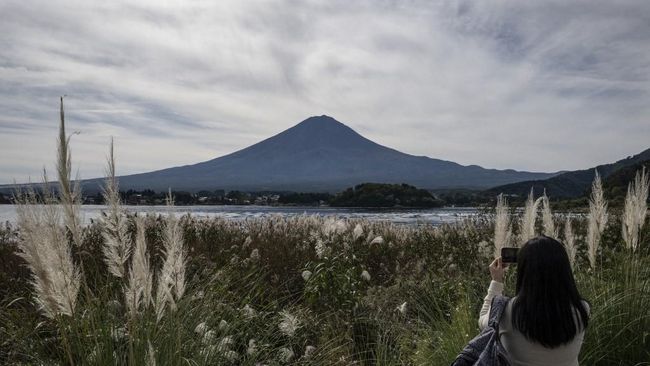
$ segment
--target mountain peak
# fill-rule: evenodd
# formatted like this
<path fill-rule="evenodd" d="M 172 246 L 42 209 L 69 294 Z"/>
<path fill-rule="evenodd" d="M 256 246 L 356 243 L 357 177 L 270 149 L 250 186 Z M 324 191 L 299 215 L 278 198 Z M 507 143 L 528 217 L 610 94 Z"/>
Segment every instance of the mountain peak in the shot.
<path fill-rule="evenodd" d="M 306 119 L 270 139 L 282 144 L 298 145 L 304 148 L 319 146 L 326 146 L 330 148 L 334 148 L 361 144 L 365 145 L 371 142 L 363 137 L 346 125 L 327 115 L 313 116 Z"/>
<path fill-rule="evenodd" d="M 319 116 L 312 116 L 306 119 L 294 126 L 294 127 L 311 128 L 328 128 L 332 129 L 337 128 L 343 128 L 347 130 L 351 130 L 349 127 L 332 117 L 325 115 Z"/>
<path fill-rule="evenodd" d="M 332 117 L 327 115 L 322 115 L 318 116 L 313 116 L 309 117 L 302 122 L 313 121 L 321 121 L 325 122 L 330 121 L 337 122 L 341 123 Z"/>

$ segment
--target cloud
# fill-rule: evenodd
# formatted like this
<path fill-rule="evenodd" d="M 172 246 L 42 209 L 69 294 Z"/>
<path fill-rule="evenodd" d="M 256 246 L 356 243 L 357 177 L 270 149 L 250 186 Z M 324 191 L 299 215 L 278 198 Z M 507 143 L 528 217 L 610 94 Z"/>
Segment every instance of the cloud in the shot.
<path fill-rule="evenodd" d="M 312 115 L 329 114 L 373 140 L 405 152 L 488 167 L 543 171 L 583 168 L 618 159 L 649 148 L 650 4 L 644 1 L 480 1 L 270 1 L 120 2 L 97 3 L 78 1 L 49 2 L 8 0 L 0 3 L 0 183 L 37 177 L 43 165 L 53 166 L 59 96 L 65 93 L 68 129 L 82 132 L 73 138 L 74 159 L 83 177 L 101 176 L 109 137 L 115 136 L 119 173 L 127 174 L 208 160 L 234 151 L 279 132 Z"/>

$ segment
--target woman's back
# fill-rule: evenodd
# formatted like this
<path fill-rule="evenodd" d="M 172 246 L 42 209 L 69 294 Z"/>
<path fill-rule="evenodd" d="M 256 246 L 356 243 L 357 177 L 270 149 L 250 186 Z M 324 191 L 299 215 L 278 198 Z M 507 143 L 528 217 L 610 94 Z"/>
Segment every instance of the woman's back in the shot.
<path fill-rule="evenodd" d="M 566 344 L 553 348 L 548 348 L 543 346 L 539 343 L 529 341 L 524 335 L 512 326 L 512 305 L 516 298 L 513 298 L 505 309 L 501 320 L 499 329 L 500 339 L 504 347 L 508 352 L 513 366 L 539 366 L 543 365 L 566 366 L 578 366 L 578 357 L 584 336 L 584 330 L 576 334 L 573 340 Z M 585 306 L 589 306 L 584 302 Z"/>

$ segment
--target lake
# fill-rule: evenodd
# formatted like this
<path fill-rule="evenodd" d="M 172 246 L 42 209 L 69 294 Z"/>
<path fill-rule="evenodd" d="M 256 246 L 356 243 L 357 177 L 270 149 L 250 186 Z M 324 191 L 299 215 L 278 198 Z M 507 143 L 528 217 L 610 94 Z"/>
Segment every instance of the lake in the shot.
<path fill-rule="evenodd" d="M 170 209 L 180 215 L 188 213 L 197 217 L 221 217 L 226 219 L 239 220 L 250 218 L 262 218 L 277 215 L 286 216 L 307 215 L 334 216 L 340 218 L 358 218 L 373 221 L 387 221 L 400 224 L 419 225 L 427 224 L 434 225 L 455 222 L 478 214 L 478 210 L 474 208 L 457 208 L 413 209 L 374 209 L 352 208 L 308 207 L 266 206 L 175 206 Z M 102 205 L 83 205 L 81 212 L 84 222 L 88 223 L 100 216 L 101 211 L 107 208 Z M 124 206 L 129 212 L 146 213 L 163 213 L 168 212 L 169 208 L 162 206 Z M 0 223 L 6 222 L 15 223 L 16 219 L 15 205 L 0 205 Z"/>

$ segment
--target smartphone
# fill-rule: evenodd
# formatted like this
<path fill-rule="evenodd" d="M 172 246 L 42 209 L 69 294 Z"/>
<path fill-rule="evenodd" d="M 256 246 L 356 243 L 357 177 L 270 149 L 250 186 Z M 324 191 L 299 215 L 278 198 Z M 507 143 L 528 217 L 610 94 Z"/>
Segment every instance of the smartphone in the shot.
<path fill-rule="evenodd" d="M 501 249 L 501 254 L 502 262 L 505 263 L 516 263 L 517 261 L 517 257 L 518 249 L 520 248 L 510 247 L 505 247 Z"/>

